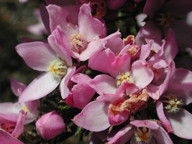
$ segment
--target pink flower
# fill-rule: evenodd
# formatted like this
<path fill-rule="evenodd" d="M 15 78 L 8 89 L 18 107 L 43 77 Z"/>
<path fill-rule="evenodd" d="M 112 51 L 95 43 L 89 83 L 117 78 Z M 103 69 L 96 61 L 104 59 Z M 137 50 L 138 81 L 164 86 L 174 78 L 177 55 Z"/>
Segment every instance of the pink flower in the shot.
<path fill-rule="evenodd" d="M 48 140 L 53 138 L 60 134 L 61 132 L 65 130 L 65 126 L 66 127 L 64 122 L 61 116 L 56 113 L 56 111 L 52 111 L 52 112 L 47 113 L 40 117 L 36 122 L 36 126 L 37 130 L 44 139 Z"/>
<path fill-rule="evenodd" d="M 163 33 L 165 33 L 170 27 L 175 32 L 176 38 L 178 43 L 180 47 L 184 47 L 184 48 L 188 47 L 192 47 L 191 36 L 192 38 L 192 29 L 191 25 L 187 22 L 187 17 L 190 12 L 192 8 L 192 4 L 191 0 L 186 0 L 182 1 L 178 0 L 172 0 L 168 1 L 164 0 L 159 1 L 151 0 L 147 0 L 144 7 L 143 12 L 147 14 L 148 16 L 145 26 L 142 29 L 146 30 L 152 38 L 154 33 L 158 34 L 163 37 Z"/>
<path fill-rule="evenodd" d="M 111 76 L 104 74 L 98 75 L 90 82 L 91 86 L 95 89 L 97 93 L 102 94 L 115 94 L 118 89 L 122 89 L 121 91 L 123 91 L 124 83 L 134 84 L 140 91 L 142 89 L 149 85 L 152 80 L 153 80 L 154 74 L 150 67 L 148 67 L 148 63 L 144 60 L 138 60 L 134 61 L 131 65 L 131 58 L 129 54 L 127 53 L 130 46 L 131 45 L 124 45 L 119 32 L 115 32 L 117 33 L 112 34 L 105 38 L 106 42 L 105 49 L 97 54 L 96 54 L 91 58 L 90 59 L 88 64 L 90 68 L 99 71 L 110 74 Z"/>
<path fill-rule="evenodd" d="M 0 103 L 0 111 L 1 109 L 0 116 L 0 128 L 7 132 L 11 134 L 11 136 L 17 138 L 23 133 L 24 129 L 24 125 L 33 121 L 37 118 L 38 114 L 38 110 L 37 109 L 39 106 L 39 101 L 27 101 L 29 102 L 21 103 L 14 103 L 8 102 Z M 22 92 L 26 87 L 24 84 L 19 82 L 14 79 L 11 79 L 11 87 L 14 94 L 19 97 Z"/>
<path fill-rule="evenodd" d="M 145 143 L 149 143 L 166 144 L 173 144 L 173 143 L 166 131 L 159 125 L 154 121 L 148 120 L 133 120 L 135 121 L 131 121 L 130 124 L 125 127 L 115 134 L 115 136 L 107 143 L 110 144 L 124 144 L 129 141 L 131 142 L 131 144 Z"/>
<path fill-rule="evenodd" d="M 103 95 L 98 97 L 96 101 L 91 102 L 87 105 L 84 108 L 79 114 L 75 116 L 73 120 L 75 124 L 88 130 L 97 132 L 102 131 L 106 129 L 110 126 L 112 126 L 119 125 L 128 120 L 130 114 L 134 114 L 137 110 L 138 112 L 142 106 L 144 106 L 148 99 L 148 96 L 146 90 L 144 90 L 140 93 L 130 94 L 129 97 L 130 98 L 126 98 L 121 95 Z"/>
<path fill-rule="evenodd" d="M 33 80 L 22 93 L 18 100 L 21 102 L 35 100 L 39 99 L 45 96 L 51 92 L 60 84 L 60 89 L 62 98 L 64 99 L 69 95 L 69 91 L 67 85 L 69 80 L 75 71 L 75 67 L 72 66 L 72 61 L 70 55 L 64 51 L 60 45 L 55 41 L 55 34 L 54 32 L 49 36 L 48 41 L 49 39 L 49 44 L 45 42 L 33 42 L 23 43 L 16 46 L 17 53 L 22 57 L 28 66 L 35 70 L 43 72 L 43 73 Z"/>
<path fill-rule="evenodd" d="M 49 15 L 50 23 L 50 27 L 51 31 L 55 30 L 55 39 L 62 47 L 65 51 L 69 52 L 72 56 L 73 57 L 81 61 L 83 61 L 87 60 L 97 52 L 101 50 L 103 47 L 103 41 L 100 40 L 100 36 L 101 37 L 105 36 L 105 26 L 102 22 L 97 19 L 92 17 L 91 12 L 91 10 L 88 4 L 83 4 L 80 8 L 78 15 L 78 20 L 75 24 L 72 20 L 68 20 L 69 15 L 69 11 L 66 9 L 55 5 L 51 5 L 47 6 L 47 8 Z M 60 17 L 61 15 L 62 19 L 58 19 L 58 17 Z M 57 18 L 56 16 L 55 18 L 55 13 L 57 13 Z"/>
<path fill-rule="evenodd" d="M 191 88 L 192 84 L 191 82 L 192 80 L 192 72 L 185 69 L 176 69 L 174 76 L 167 86 L 163 89 L 163 94 L 160 98 L 160 99 L 157 103 L 157 113 L 160 119 L 167 130 L 182 138 L 188 139 L 192 139 L 192 134 L 189 132 L 192 130 L 190 126 L 192 123 L 192 115 L 186 110 L 182 107 L 191 103 L 192 103 L 192 96 L 191 98 L 192 92 Z"/>

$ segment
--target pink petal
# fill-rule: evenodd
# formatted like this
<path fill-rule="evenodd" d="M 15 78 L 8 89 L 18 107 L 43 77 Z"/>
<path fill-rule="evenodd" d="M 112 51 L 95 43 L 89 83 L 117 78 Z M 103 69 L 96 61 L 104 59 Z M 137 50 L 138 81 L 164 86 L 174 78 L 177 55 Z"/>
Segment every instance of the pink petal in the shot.
<path fill-rule="evenodd" d="M 90 85 L 97 93 L 101 95 L 104 94 L 115 94 L 115 92 L 117 88 L 115 81 L 112 77 L 108 76 L 109 75 L 101 74 L 103 75 L 99 75 L 95 77 L 91 82 L 90 80 Z"/>
<path fill-rule="evenodd" d="M 51 60 L 52 62 L 55 58 L 56 60 L 56 55 L 52 50 L 48 44 L 43 42 L 29 42 L 27 43 L 23 43 L 16 46 L 16 50 L 19 55 L 23 58 L 27 65 L 33 69 L 40 71 L 47 71 L 48 66 L 49 67 Z"/>
<path fill-rule="evenodd" d="M 51 33 L 58 25 L 60 25 L 62 26 L 66 24 L 66 19 L 69 13 L 66 9 L 55 5 L 49 4 L 51 5 L 49 5 L 46 7 L 49 15 L 49 20 Z"/>
<path fill-rule="evenodd" d="M 160 120 L 164 126 L 166 128 L 168 132 L 172 132 L 173 131 L 170 123 L 166 117 L 164 113 L 163 107 L 163 103 L 159 101 L 156 103 L 156 106 L 157 114 Z"/>
<path fill-rule="evenodd" d="M 0 112 L 1 114 L 14 115 L 14 114 L 18 115 L 20 110 L 22 109 L 23 105 L 19 103 L 16 103 L 7 102 L 3 103 L 0 103 Z"/>
<path fill-rule="evenodd" d="M 172 78 L 175 72 L 175 65 L 174 61 L 170 61 L 169 65 L 167 66 L 169 67 L 164 70 L 167 71 L 166 76 L 164 80 L 165 81 L 162 81 L 160 85 L 156 86 L 158 85 L 151 84 L 148 86 L 148 90 L 149 96 L 153 98 L 154 100 L 158 100 L 163 93 L 167 91 L 167 89 L 170 90 L 169 86 L 167 85 L 171 82 L 170 81 Z M 159 83 L 159 80 L 158 81 Z"/>
<path fill-rule="evenodd" d="M 132 136 L 133 138 L 134 132 L 134 128 L 133 130 L 131 125 L 129 125 L 125 127 L 117 132 L 113 138 L 107 143 L 110 144 L 123 144 L 129 141 Z"/>
<path fill-rule="evenodd" d="M 130 67 L 130 56 L 127 54 L 117 55 L 117 56 L 109 49 L 107 49 L 103 51 L 89 60 L 89 67 L 95 70 L 102 71 L 100 72 L 108 73 L 115 77 L 120 73 L 128 71 Z"/>
<path fill-rule="evenodd" d="M 98 96 L 96 100 L 99 101 L 107 103 L 112 103 L 117 100 L 119 101 L 123 101 L 124 99 L 123 100 L 122 95 L 114 94 L 104 94 L 99 96 Z"/>
<path fill-rule="evenodd" d="M 22 92 L 26 87 L 24 84 L 18 81 L 13 78 L 12 77 L 10 81 L 11 83 L 11 87 L 12 91 L 16 96 L 20 96 L 20 95 Z"/>
<path fill-rule="evenodd" d="M 96 131 L 94 132 L 102 131 L 106 129 L 110 126 L 107 115 L 108 104 L 107 104 L 103 102 L 93 101 L 95 102 L 91 102 L 87 105 L 84 108 L 79 114 L 74 117 L 73 122 L 78 126 L 86 129 L 90 131 Z"/>
<path fill-rule="evenodd" d="M 140 33 L 141 31 L 143 38 L 144 36 L 145 41 L 149 41 L 152 40 L 157 44 L 161 45 L 162 43 L 162 33 L 158 27 L 151 21 L 148 21 L 145 25 L 145 26 L 140 29 Z"/>
<path fill-rule="evenodd" d="M 80 73 L 78 73 L 74 75 L 73 76 L 71 79 L 73 82 L 78 83 L 88 83 L 86 82 L 91 80 L 91 79 L 88 75 Z"/>
<path fill-rule="evenodd" d="M 151 49 L 150 48 L 152 44 L 152 41 L 149 41 L 149 43 L 141 46 L 140 59 L 142 60 L 146 60 L 150 54 L 151 53 Z"/>
<path fill-rule="evenodd" d="M 161 6 L 162 7 L 166 0 L 161 0 L 157 1 L 151 0 L 147 0 L 144 7 L 144 11 L 143 9 L 144 13 L 145 13 L 150 16 L 151 19 L 154 15 L 155 15 L 158 10 L 160 10 Z"/>
<path fill-rule="evenodd" d="M 23 110 L 21 111 L 20 111 L 18 119 L 14 130 L 12 133 L 12 137 L 13 136 L 17 138 L 23 133 L 24 129 L 24 124 L 26 116 L 26 114 Z"/>
<path fill-rule="evenodd" d="M 104 39 L 107 41 L 106 46 L 106 48 L 110 48 L 110 50 L 111 50 L 116 54 L 117 54 L 122 50 L 124 43 L 123 45 L 123 40 L 121 38 L 121 34 L 118 30 L 117 32 L 111 34 Z"/>
<path fill-rule="evenodd" d="M 79 24 L 78 23 L 78 18 L 79 10 L 80 6 L 78 5 L 73 5 L 71 6 L 67 6 L 63 7 L 69 12 L 69 14 L 67 18 L 67 22 L 69 22 L 75 25 Z"/>
<path fill-rule="evenodd" d="M 104 50 L 104 42 L 99 39 L 98 40 L 94 40 L 92 41 L 88 44 L 86 49 L 79 54 L 78 59 L 81 61 L 85 61 L 89 59 L 91 57 L 95 55 L 101 51 L 103 48 Z"/>
<path fill-rule="evenodd" d="M 186 69 L 185 69 L 180 68 L 176 69 L 175 75 L 173 80 L 171 84 L 169 86 L 168 92 L 169 92 L 176 95 L 178 98 L 182 99 L 183 103 L 186 105 L 190 104 L 191 102 L 192 104 L 192 96 L 191 98 L 192 92 L 192 88 L 191 90 L 192 84 L 192 72 Z"/>
<path fill-rule="evenodd" d="M 174 31 L 171 29 L 169 29 L 166 34 L 166 37 L 165 42 L 166 40 L 164 47 L 164 59 L 174 59 L 178 52 L 178 48 L 176 39 Z"/>
<path fill-rule="evenodd" d="M 19 98 L 19 102 L 23 102 L 35 100 L 39 99 L 45 96 L 51 92 L 59 85 L 60 79 L 58 79 L 54 78 L 52 74 L 48 72 L 44 73 L 40 75 L 31 82 L 23 92 Z"/>
<path fill-rule="evenodd" d="M 192 132 L 191 134 L 192 129 L 191 124 L 192 126 L 192 114 L 185 110 L 181 108 L 179 112 L 175 113 L 166 113 L 166 115 L 171 124 L 173 131 L 173 133 L 179 137 L 186 139 L 192 139 Z"/>
<path fill-rule="evenodd" d="M 76 85 L 72 88 L 71 92 L 73 95 L 73 99 L 75 107 L 79 108 L 80 109 L 81 109 L 87 105 L 94 95 L 95 94 L 95 90 L 94 90 L 86 83 L 80 83 Z"/>
<path fill-rule="evenodd" d="M 64 32 L 62 32 L 60 27 L 57 27 L 48 38 L 48 41 L 52 49 L 58 54 L 60 58 L 64 60 L 67 64 L 69 66 L 73 65 L 72 64 L 71 54 L 72 54 L 70 50 L 68 49 L 70 49 L 70 45 L 67 37 Z"/>
<path fill-rule="evenodd" d="M 154 121 L 146 120 L 136 120 L 132 121 L 129 123 L 136 127 L 145 127 L 150 129 L 155 130 L 159 129 L 160 126 L 155 122 Z"/>
<path fill-rule="evenodd" d="M 100 21 L 96 18 L 92 17 L 91 10 L 88 4 L 83 4 L 80 8 L 78 23 L 79 27 L 79 33 L 83 36 L 84 36 L 85 39 L 90 42 L 92 40 L 95 38 L 99 38 L 101 36 L 105 35 L 105 25 Z"/>
<path fill-rule="evenodd" d="M 111 126 L 115 126 L 119 125 L 128 120 L 129 116 L 130 116 L 130 112 L 126 111 L 122 111 L 117 114 L 114 114 L 112 111 L 108 110 L 108 116 L 109 122 Z"/>
<path fill-rule="evenodd" d="M 3 144 L 24 144 L 22 142 L 12 136 L 8 133 L 2 130 L 0 130 L 0 142 Z"/>
<path fill-rule="evenodd" d="M 135 81 L 135 85 L 139 88 L 141 89 L 146 87 L 146 86 L 150 84 L 150 83 L 153 79 L 154 75 L 153 71 L 148 67 L 146 66 L 148 65 L 145 61 L 139 60 L 137 61 L 135 61 L 132 65 L 132 74 Z"/>
<path fill-rule="evenodd" d="M 109 49 L 107 49 L 103 51 L 96 55 L 95 55 L 91 58 L 89 60 L 88 66 L 92 69 L 106 73 L 110 72 L 110 68 L 109 68 L 112 62 L 115 61 L 115 54 Z"/>
<path fill-rule="evenodd" d="M 38 109 L 40 105 L 40 101 L 38 100 L 33 100 L 35 101 L 31 101 L 25 102 L 25 104 L 26 106 L 29 111 L 29 113 L 27 113 L 26 120 L 25 119 L 25 124 L 29 123 L 33 121 L 38 117 L 39 111 Z"/>
<path fill-rule="evenodd" d="M 155 139 L 156 143 L 161 144 L 173 144 L 173 143 L 167 132 L 161 127 L 160 126 L 158 130 L 154 130 L 153 132 L 153 136 Z"/>
<path fill-rule="evenodd" d="M 70 93 L 68 86 L 68 83 L 71 78 L 75 72 L 76 68 L 74 67 L 69 67 L 67 73 L 61 81 L 60 86 L 60 87 L 61 96 L 64 100 Z"/>

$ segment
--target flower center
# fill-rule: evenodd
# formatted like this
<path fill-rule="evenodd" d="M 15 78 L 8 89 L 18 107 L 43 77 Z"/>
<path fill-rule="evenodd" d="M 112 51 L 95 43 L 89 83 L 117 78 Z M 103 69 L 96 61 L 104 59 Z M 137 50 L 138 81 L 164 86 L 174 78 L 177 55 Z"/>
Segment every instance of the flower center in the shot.
<path fill-rule="evenodd" d="M 66 62 L 58 59 L 53 61 L 52 61 L 49 68 L 48 69 L 52 74 L 53 76 L 57 78 L 61 78 L 65 76 L 67 72 L 68 67 L 67 66 Z"/>
<path fill-rule="evenodd" d="M 151 130 L 145 127 L 141 127 L 143 128 L 137 128 L 135 132 L 135 138 L 138 143 L 143 142 L 148 143 L 150 140 L 152 136 Z"/>
<path fill-rule="evenodd" d="M 23 109 L 25 113 L 30 113 L 30 112 L 26 105 L 23 105 L 22 109 Z"/>
<path fill-rule="evenodd" d="M 131 56 L 133 56 L 138 53 L 138 52 L 140 48 L 140 47 L 136 45 L 132 45 L 128 50 L 128 54 Z"/>
<path fill-rule="evenodd" d="M 177 113 L 180 109 L 182 105 L 183 105 L 182 100 L 180 100 L 174 97 L 172 97 L 168 100 L 164 102 L 166 103 L 164 109 L 171 113 Z"/>
<path fill-rule="evenodd" d="M 126 82 L 130 83 L 134 83 L 134 80 L 130 73 L 131 72 L 125 72 L 127 73 L 123 73 L 117 76 L 116 79 L 116 85 L 119 86 L 123 83 Z"/>
<path fill-rule="evenodd" d="M 87 42 L 82 38 L 80 34 L 74 34 L 71 36 L 72 50 L 79 53 L 80 53 L 84 50 L 86 49 L 87 45 L 88 42 Z"/>
<path fill-rule="evenodd" d="M 121 112 L 126 111 L 132 113 L 134 113 L 139 110 L 145 105 L 148 100 L 148 96 L 149 97 L 146 89 L 143 89 L 141 93 L 139 94 L 135 94 L 137 93 L 129 95 L 129 98 L 125 100 L 118 100 L 115 102 L 109 105 L 109 109 L 111 113 L 112 112 L 115 115 L 120 113 Z"/>

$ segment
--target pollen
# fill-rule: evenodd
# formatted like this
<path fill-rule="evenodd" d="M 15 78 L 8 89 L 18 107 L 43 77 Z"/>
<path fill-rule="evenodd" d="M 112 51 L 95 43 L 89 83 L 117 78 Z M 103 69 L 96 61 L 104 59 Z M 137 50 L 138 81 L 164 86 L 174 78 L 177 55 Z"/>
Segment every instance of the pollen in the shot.
<path fill-rule="evenodd" d="M 68 67 L 67 66 L 66 62 L 59 59 L 52 61 L 49 68 L 48 69 L 52 74 L 53 76 L 57 78 L 61 78 L 65 76 L 67 72 Z"/>
<path fill-rule="evenodd" d="M 136 45 L 132 45 L 128 50 L 128 54 L 132 56 L 136 54 L 140 48 L 140 47 Z"/>
<path fill-rule="evenodd" d="M 29 113 L 30 113 L 30 112 L 26 105 L 25 105 L 21 108 L 25 111 L 23 112 Z"/>
<path fill-rule="evenodd" d="M 170 100 L 165 101 L 166 105 L 165 105 L 164 109 L 171 113 L 177 113 L 180 109 L 183 104 L 181 99 L 180 101 L 178 98 L 171 97 L 173 98 L 168 99 Z"/>
<path fill-rule="evenodd" d="M 121 74 L 116 77 L 116 85 L 119 87 L 122 83 L 126 82 L 130 83 L 134 83 L 134 80 L 130 73 L 131 72 L 125 72 L 127 73 L 123 73 Z"/>
<path fill-rule="evenodd" d="M 79 53 L 80 53 L 84 50 L 85 50 L 87 46 L 87 42 L 84 40 L 80 34 L 74 34 L 71 36 L 72 50 Z"/>
<path fill-rule="evenodd" d="M 147 143 L 151 140 L 152 135 L 151 130 L 145 127 L 141 127 L 143 128 L 137 128 L 135 132 L 135 138 L 138 143 L 144 142 Z"/>

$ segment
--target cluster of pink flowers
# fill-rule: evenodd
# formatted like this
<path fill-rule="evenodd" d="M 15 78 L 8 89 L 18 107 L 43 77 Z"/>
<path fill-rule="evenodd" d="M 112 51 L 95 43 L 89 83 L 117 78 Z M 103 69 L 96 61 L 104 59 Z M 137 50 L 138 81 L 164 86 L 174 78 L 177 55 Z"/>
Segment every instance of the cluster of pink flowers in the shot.
<path fill-rule="evenodd" d="M 123 144 L 129 142 L 132 144 L 144 143 L 149 144 L 173 144 L 169 134 L 170 133 L 185 139 L 192 139 L 192 115 L 182 107 L 192 103 L 192 71 L 182 68 L 176 68 L 174 60 L 181 48 L 192 46 L 192 40 L 188 41 L 192 34 L 192 28 L 184 22 L 183 16 L 189 13 L 192 7 L 192 2 L 189 0 L 182 1 L 186 7 L 180 12 L 180 0 L 161 1 L 151 0 L 146 0 L 144 7 L 143 14 L 137 17 L 138 22 L 141 26 L 136 36 L 128 35 L 124 39 L 119 29 L 109 35 L 104 17 L 107 12 L 106 9 L 113 10 L 118 8 L 129 2 L 125 0 L 100 0 L 56 1 L 46 0 L 47 7 L 43 8 L 44 13 L 43 18 L 48 36 L 45 41 L 29 40 L 16 46 L 16 51 L 30 68 L 40 72 L 40 74 L 27 86 L 13 79 L 11 81 L 11 87 L 13 92 L 18 98 L 18 103 L 0 103 L 0 139 L 3 143 L 22 144 L 17 138 L 24 132 L 24 125 L 36 120 L 36 128 L 39 134 L 46 140 L 52 139 L 65 130 L 67 126 L 62 118 L 54 109 L 40 117 L 38 109 L 40 106 L 40 99 L 50 94 L 59 87 L 60 93 L 60 99 L 68 105 L 81 111 L 73 117 L 72 122 L 79 127 L 92 132 L 90 140 L 91 144 L 103 143 L 114 144 Z M 144 2 L 141 0 L 135 0 L 135 3 Z M 189 28 L 188 34 L 183 31 Z M 178 27 L 183 24 L 182 28 Z"/>

